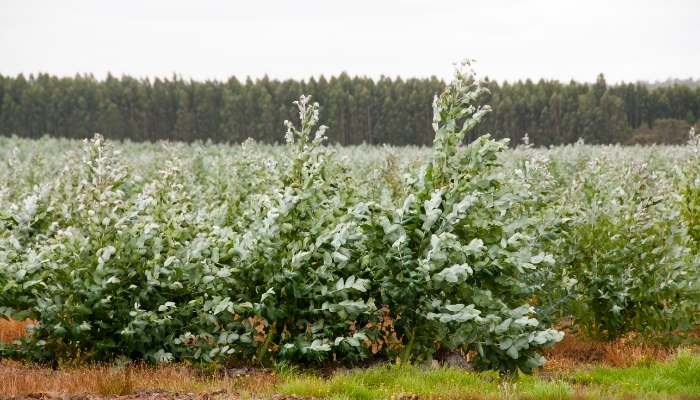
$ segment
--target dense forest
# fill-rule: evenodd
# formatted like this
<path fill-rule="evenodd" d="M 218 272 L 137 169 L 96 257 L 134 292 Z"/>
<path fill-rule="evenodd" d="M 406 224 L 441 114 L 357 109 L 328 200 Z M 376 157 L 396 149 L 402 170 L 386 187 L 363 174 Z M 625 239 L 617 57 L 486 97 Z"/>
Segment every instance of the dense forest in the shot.
<path fill-rule="evenodd" d="M 102 81 L 88 75 L 63 78 L 45 74 L 34 75 L 0 76 L 0 134 L 27 137 L 55 136 L 83 138 L 101 131 L 107 138 L 146 141 L 162 139 L 189 141 L 209 139 L 216 142 L 239 142 L 249 137 L 265 142 L 279 142 L 283 136 L 283 120 L 296 118 L 293 100 L 303 93 L 312 95 L 321 105 L 321 121 L 332 128 L 328 131 L 329 141 L 342 144 L 379 143 L 428 145 L 433 141 L 431 99 L 446 86 L 443 81 L 434 77 L 423 79 L 381 78 L 377 80 L 343 74 L 336 77 L 312 79 L 306 81 L 261 79 L 255 80 L 200 81 L 185 80 L 175 76 L 169 79 L 142 79 L 109 76 Z M 560 82 L 551 80 L 507 82 L 487 81 L 493 111 L 468 140 L 488 131 L 498 138 L 509 137 L 515 144 L 527 133 L 531 143 L 541 145 L 572 143 L 580 138 L 589 143 L 681 143 L 686 140 L 688 129 L 700 117 L 700 86 L 683 84 L 679 81 L 653 85 L 641 83 L 608 85 L 601 74 L 594 83 Z"/>

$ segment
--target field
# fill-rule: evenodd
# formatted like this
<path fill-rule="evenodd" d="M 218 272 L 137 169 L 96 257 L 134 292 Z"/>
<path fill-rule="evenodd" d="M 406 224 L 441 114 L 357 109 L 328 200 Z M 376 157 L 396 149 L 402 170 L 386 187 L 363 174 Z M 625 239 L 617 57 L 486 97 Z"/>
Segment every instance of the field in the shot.
<path fill-rule="evenodd" d="M 533 148 L 525 141 L 516 147 L 485 137 L 461 146 L 465 134 L 489 111 L 478 102 L 482 88 L 461 72 L 434 104 L 436 137 L 432 148 L 336 147 L 323 145 L 325 127 L 316 127 L 319 106 L 300 98 L 298 127 L 289 122 L 285 145 L 275 146 L 246 142 L 241 145 L 107 142 L 99 135 L 83 142 L 50 138 L 35 140 L 0 137 L 0 313 L 13 321 L 2 324 L 0 356 L 8 359 L 0 369 L 17 384 L 0 389 L 18 395 L 39 390 L 36 379 L 60 392 L 76 386 L 104 394 L 127 394 L 148 386 L 178 391 L 226 390 L 226 395 L 306 396 L 336 398 L 544 398 L 700 395 L 700 360 L 694 347 L 700 314 L 700 146 L 692 131 L 687 145 L 659 147 L 590 146 L 583 143 L 546 149 Z M 253 371 L 232 380 L 221 373 L 254 367 Z M 104 376 L 124 385 L 105 389 Z"/>

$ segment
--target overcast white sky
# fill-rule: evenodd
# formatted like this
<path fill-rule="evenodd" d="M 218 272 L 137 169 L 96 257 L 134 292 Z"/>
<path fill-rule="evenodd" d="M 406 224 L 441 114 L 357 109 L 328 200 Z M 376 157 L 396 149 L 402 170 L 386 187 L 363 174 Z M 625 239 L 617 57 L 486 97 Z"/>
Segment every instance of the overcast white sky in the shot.
<path fill-rule="evenodd" d="M 224 79 L 232 75 L 240 77 L 304 78 L 347 72 L 351 75 L 421 77 L 433 75 L 449 78 L 452 62 L 468 57 L 477 59 L 477 72 L 498 80 L 553 78 L 564 80 L 592 81 L 600 71 L 611 81 L 662 80 L 668 77 L 700 77 L 700 0 L 549 0 L 415 1 L 352 0 L 348 1 L 316 0 L 187 1 L 165 0 L 73 1 L 39 0 L 0 0 L 0 74 L 47 72 L 60 75 L 90 72 L 101 78 L 108 72 L 144 77 L 179 75 L 197 79 Z"/>

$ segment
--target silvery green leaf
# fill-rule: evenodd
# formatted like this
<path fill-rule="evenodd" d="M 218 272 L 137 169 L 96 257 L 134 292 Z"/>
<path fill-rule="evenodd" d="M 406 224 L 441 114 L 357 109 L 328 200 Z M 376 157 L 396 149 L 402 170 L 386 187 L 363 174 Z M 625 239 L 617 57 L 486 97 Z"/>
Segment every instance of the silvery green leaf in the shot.
<path fill-rule="evenodd" d="M 331 346 L 323 341 L 319 339 L 317 339 L 313 341 L 312 342 L 308 348 L 309 350 L 319 352 L 326 352 L 331 350 Z"/>
<path fill-rule="evenodd" d="M 508 318 L 509 319 L 506 319 L 498 325 L 495 329 L 495 333 L 500 334 L 505 333 L 511 325 L 512 319 Z"/>
<path fill-rule="evenodd" d="M 433 279 L 439 282 L 445 281 L 451 283 L 457 283 L 464 280 L 470 276 L 473 272 L 472 268 L 465 264 L 458 264 L 444 269 L 437 274 L 433 275 Z"/>
<path fill-rule="evenodd" d="M 530 326 L 535 327 L 539 325 L 539 321 L 536 319 L 528 317 L 521 317 L 519 318 L 514 320 L 513 323 L 523 326 Z"/>
<path fill-rule="evenodd" d="M 498 345 L 498 347 L 502 350 L 506 350 L 511 347 L 513 346 L 513 340 L 509 338 L 504 339 L 506 340 L 501 341 Z"/>
<path fill-rule="evenodd" d="M 213 314 L 215 315 L 219 314 L 233 305 L 229 298 L 225 298 L 215 306 L 213 310 Z"/>
<path fill-rule="evenodd" d="M 158 311 L 162 312 L 167 310 L 170 308 L 175 308 L 176 306 L 177 305 L 173 302 L 170 301 L 166 302 L 162 305 L 159 306 Z"/>
<path fill-rule="evenodd" d="M 105 248 L 101 249 L 100 255 L 99 257 L 101 262 L 103 263 L 109 260 L 114 253 L 115 253 L 116 249 L 114 246 L 106 246 Z"/>
<path fill-rule="evenodd" d="M 292 266 L 297 267 L 301 266 L 301 265 L 309 259 L 311 255 L 311 252 L 307 252 L 303 251 L 294 255 L 291 262 Z"/>
<path fill-rule="evenodd" d="M 486 248 L 484 245 L 483 241 L 480 239 L 476 238 L 471 240 L 469 244 L 465 247 L 465 251 L 473 255 L 480 255 Z"/>
<path fill-rule="evenodd" d="M 439 217 L 442 211 L 439 207 L 442 201 L 442 194 L 443 194 L 441 190 L 436 190 L 431 194 L 431 199 L 424 202 L 425 215 L 423 224 L 421 228 L 424 232 L 429 230 Z"/>
<path fill-rule="evenodd" d="M 465 309 L 466 306 L 463 304 L 450 304 L 445 306 L 445 308 L 449 311 L 453 312 L 457 312 L 462 310 Z"/>
<path fill-rule="evenodd" d="M 219 270 L 216 275 L 221 278 L 231 277 L 231 270 L 228 268 L 223 268 Z"/>
<path fill-rule="evenodd" d="M 160 349 L 152 356 L 153 360 L 157 363 L 168 363 L 173 362 L 174 358 L 172 354 L 168 352 L 166 352 L 162 349 Z"/>
<path fill-rule="evenodd" d="M 512 358 L 513 359 L 518 359 L 519 355 L 519 353 L 518 349 L 514 346 L 511 346 L 513 347 L 509 347 L 506 351 L 506 354 Z"/>
<path fill-rule="evenodd" d="M 338 263 L 347 262 L 349 259 L 350 258 L 339 251 L 335 251 L 332 253 L 332 257 L 335 262 L 340 262 Z"/>
<path fill-rule="evenodd" d="M 369 284 L 369 280 L 359 278 L 355 280 L 355 282 L 350 287 L 361 292 L 366 292 L 367 290 L 367 285 Z"/>
<path fill-rule="evenodd" d="M 263 302 L 268 298 L 274 295 L 275 293 L 274 288 L 269 288 L 261 297 L 261 298 L 260 302 L 262 303 Z"/>

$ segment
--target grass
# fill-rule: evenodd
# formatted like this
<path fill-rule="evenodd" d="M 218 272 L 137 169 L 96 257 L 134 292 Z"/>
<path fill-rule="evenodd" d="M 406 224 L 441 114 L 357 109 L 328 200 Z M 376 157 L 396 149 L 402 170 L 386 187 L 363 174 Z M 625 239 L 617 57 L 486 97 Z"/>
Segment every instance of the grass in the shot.
<path fill-rule="evenodd" d="M 700 356 L 686 350 L 678 353 L 666 362 L 651 362 L 641 365 L 624 368 L 596 367 L 588 371 L 569 372 L 555 378 L 536 376 L 521 376 L 515 379 L 503 378 L 494 373 L 471 373 L 461 370 L 447 368 L 424 370 L 414 366 L 386 366 L 339 374 L 327 379 L 314 376 L 295 375 L 284 377 L 274 391 L 283 394 L 338 400 L 374 400 L 395 398 L 444 399 L 619 399 L 639 398 L 662 399 L 672 398 L 685 399 L 700 398 Z"/>
<path fill-rule="evenodd" d="M 599 367 L 590 371 L 576 372 L 570 380 L 580 384 L 605 388 L 623 393 L 656 393 L 666 395 L 682 395 L 700 399 L 700 356 L 692 354 L 688 351 L 680 351 L 669 363 L 650 363 L 622 369 L 618 369 L 606 367 Z"/>
<path fill-rule="evenodd" d="M 520 376 L 515 378 L 504 378 L 493 372 L 476 373 L 452 368 L 439 368 L 425 369 L 415 366 L 387 365 L 336 373 L 328 379 L 309 373 L 259 371 L 243 377 L 201 376 L 191 369 L 181 365 L 116 367 L 103 365 L 55 370 L 8 361 L 0 361 L 0 397 L 42 392 L 59 393 L 94 393 L 104 395 L 124 395 L 147 389 L 158 389 L 173 392 L 211 393 L 220 392 L 236 398 L 286 398 L 281 396 L 340 400 L 417 399 L 458 399 L 475 400 L 508 399 L 626 399 L 700 399 L 700 355 L 683 349 L 665 361 L 649 361 L 623 368 L 605 366 L 584 367 L 555 376 L 547 375 Z"/>
<path fill-rule="evenodd" d="M 363 400 L 382 399 L 405 396 L 412 396 L 438 398 L 457 398 L 458 394 L 464 398 L 480 398 L 484 395 L 494 395 L 498 393 L 500 380 L 497 374 L 489 373 L 476 374 L 452 369 L 437 369 L 424 371 L 416 367 L 382 366 L 362 371 L 338 374 L 329 379 L 325 379 L 314 376 L 291 376 L 285 377 L 284 382 L 278 386 L 277 390 L 283 394 L 332 399 L 359 399 Z"/>
<path fill-rule="evenodd" d="M 233 377 L 206 375 L 202 376 L 192 369 L 182 365 L 147 366 L 137 365 L 122 367 L 99 365 L 60 368 L 56 370 L 40 366 L 28 365 L 12 361 L 0 360 L 0 398 L 37 393 L 65 393 L 69 394 L 92 393 L 107 396 L 132 394 L 138 391 L 155 389 L 183 393 L 207 393 L 225 391 L 225 393 L 236 393 L 249 396 L 270 393 L 277 381 L 275 374 L 261 371 L 247 376 Z"/>
<path fill-rule="evenodd" d="M 336 373 L 328 378 L 297 370 L 259 371 L 240 377 L 196 373 L 194 369 L 181 365 L 148 366 L 142 365 L 113 366 L 99 365 L 76 367 L 67 366 L 54 370 L 45 367 L 0 359 L 0 398 L 41 392 L 74 394 L 93 393 L 106 396 L 131 394 L 141 390 L 157 389 L 172 392 L 212 393 L 223 392 L 225 398 L 284 398 L 288 396 L 338 400 L 411 399 L 459 399 L 480 400 L 503 399 L 684 399 L 700 399 L 700 353 L 689 349 L 679 350 L 639 341 L 632 336 L 612 342 L 599 342 L 568 335 L 564 341 L 548 351 L 546 366 L 532 376 L 521 375 L 516 378 L 504 378 L 493 372 L 476 373 L 452 368 L 423 368 L 405 365 L 385 365 Z M 25 322 L 0 320 L 0 341 L 9 342 L 25 334 Z"/>

